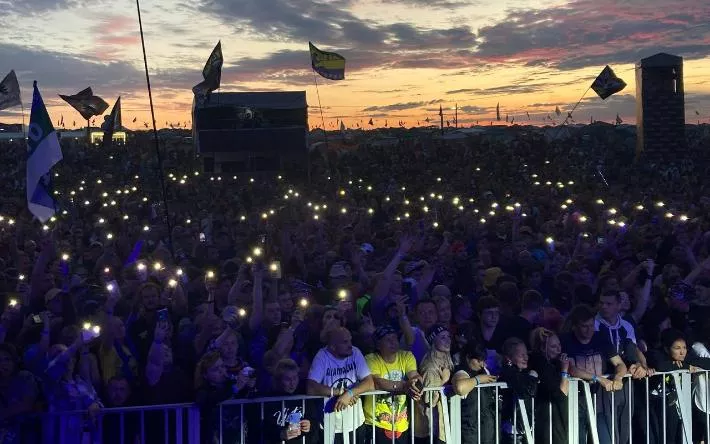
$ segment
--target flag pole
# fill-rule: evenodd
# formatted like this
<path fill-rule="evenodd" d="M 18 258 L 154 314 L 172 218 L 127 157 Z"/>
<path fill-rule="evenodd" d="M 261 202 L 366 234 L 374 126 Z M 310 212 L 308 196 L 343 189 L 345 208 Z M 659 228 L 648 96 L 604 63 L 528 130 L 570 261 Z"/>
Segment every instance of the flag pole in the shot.
<path fill-rule="evenodd" d="M 569 118 L 573 112 L 574 112 L 581 102 L 591 88 L 591 84 L 585 91 L 581 98 L 578 101 L 574 106 L 570 112 L 568 112 L 567 116 L 561 126 L 565 126 L 567 123 Z"/>
<path fill-rule="evenodd" d="M 326 159 L 328 158 L 327 154 L 329 150 L 327 131 L 325 124 L 323 110 L 320 98 L 316 72 L 315 69 L 312 69 L 313 73 L 315 86 L 316 86 L 317 96 L 320 113 L 323 128 L 325 147 L 326 145 Z M 310 184 L 311 177 L 310 166 L 310 152 L 308 158 L 308 179 Z M 330 162 L 326 160 L 330 174 L 334 176 L 333 171 L 330 171 Z"/>
<path fill-rule="evenodd" d="M 320 98 L 318 85 L 317 80 L 317 76 L 315 70 L 312 70 L 313 72 L 315 87 L 316 85 L 317 96 L 319 107 L 324 133 L 326 148 L 327 150 L 328 148 L 328 141 L 327 132 L 324 120 L 323 109 L 322 107 Z"/>
<path fill-rule="evenodd" d="M 172 230 L 165 183 L 161 151 L 160 150 L 152 94 L 146 54 L 145 44 L 139 0 L 136 0 L 137 11 L 144 64 L 151 114 L 152 119 L 154 142 L 156 154 L 158 162 L 158 170 L 161 187 L 163 202 L 165 210 L 165 218 L 168 231 L 169 248 L 172 258 L 175 259 L 174 248 L 172 238 Z"/>
<path fill-rule="evenodd" d="M 23 136 L 26 141 L 27 138 L 27 133 L 25 127 L 25 111 L 23 102 L 20 99 L 22 118 L 22 128 Z"/>

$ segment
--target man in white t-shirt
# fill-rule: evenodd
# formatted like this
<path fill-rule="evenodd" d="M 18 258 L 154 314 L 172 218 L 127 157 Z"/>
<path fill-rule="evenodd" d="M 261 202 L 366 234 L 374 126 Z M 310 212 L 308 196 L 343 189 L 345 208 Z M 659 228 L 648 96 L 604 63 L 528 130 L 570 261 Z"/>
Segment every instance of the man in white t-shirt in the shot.
<path fill-rule="evenodd" d="M 346 328 L 339 328 L 331 332 L 328 346 L 321 349 L 316 355 L 311 365 L 307 383 L 307 391 L 308 395 L 331 398 L 326 407 L 326 413 L 333 414 L 335 435 L 333 443 L 358 444 L 365 443 L 368 435 L 363 425 L 364 421 L 364 415 L 359 395 L 366 392 L 374 390 L 374 382 L 364 357 L 360 350 L 352 346 L 352 336 Z M 330 441 L 326 433 L 326 442 Z"/>

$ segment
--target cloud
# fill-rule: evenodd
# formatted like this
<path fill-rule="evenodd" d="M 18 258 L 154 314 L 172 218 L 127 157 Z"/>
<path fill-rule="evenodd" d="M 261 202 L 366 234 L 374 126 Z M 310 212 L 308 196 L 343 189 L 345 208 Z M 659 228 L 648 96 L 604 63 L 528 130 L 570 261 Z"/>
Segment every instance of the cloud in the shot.
<path fill-rule="evenodd" d="M 489 61 L 515 61 L 531 66 L 545 66 L 566 70 L 616 63 L 631 63 L 661 50 L 677 53 L 687 58 L 699 58 L 707 56 L 707 46 L 710 41 L 710 28 L 705 21 L 710 14 L 710 4 L 702 0 L 685 0 L 682 7 L 693 14 L 678 14 L 678 4 L 661 0 L 635 0 L 620 2 L 613 0 L 576 0 L 564 5 L 539 10 L 513 11 L 503 20 L 493 25 L 481 28 L 478 33 L 480 43 L 477 48 L 477 55 Z"/>
<path fill-rule="evenodd" d="M 491 108 L 475 106 L 471 105 L 467 105 L 459 108 L 459 112 L 461 113 L 477 115 L 478 114 L 482 114 L 491 112 Z"/>
<path fill-rule="evenodd" d="M 440 99 L 435 99 L 437 100 L 414 102 L 398 103 L 387 105 L 377 106 L 373 106 L 363 109 L 363 112 L 373 112 L 377 111 L 384 112 L 396 111 L 400 111 L 419 108 L 423 106 L 431 105 L 444 102 Z"/>
<path fill-rule="evenodd" d="M 77 0 L 0 0 L 0 10 L 2 10 L 4 14 L 16 13 L 21 14 L 31 14 L 29 15 L 41 14 L 49 11 L 73 8 L 81 5 L 81 1 Z"/>
<path fill-rule="evenodd" d="M 53 91 L 72 94 L 86 86 L 93 86 L 97 94 L 109 97 L 113 96 L 142 87 L 145 78 L 143 72 L 129 64 L 122 62 L 101 63 L 82 59 L 78 57 L 57 52 L 34 49 L 6 43 L 0 43 L 0 60 L 12 60 L 14 66 L 18 66 L 17 73 L 22 87 L 29 88 L 33 80 L 37 80 L 40 87 L 43 91 Z"/>
<path fill-rule="evenodd" d="M 452 0 L 384 0 L 383 3 L 388 4 L 401 4 L 409 6 L 440 9 L 455 9 L 470 6 L 472 6 L 473 2 L 468 2 Z"/>
<path fill-rule="evenodd" d="M 325 50 L 355 49 L 374 53 L 383 51 L 391 53 L 406 50 L 421 52 L 434 49 L 445 49 L 449 51 L 470 48 L 474 45 L 476 36 L 468 26 L 458 26 L 446 29 L 432 29 L 420 27 L 407 23 L 381 24 L 375 21 L 358 17 L 344 7 L 343 2 L 326 2 L 322 1 L 298 2 L 291 0 L 244 0 L 237 2 L 230 0 L 200 0 L 198 4 L 199 10 L 206 12 L 241 31 L 247 30 L 252 37 L 273 41 L 294 42 L 305 42 L 310 41 Z"/>
<path fill-rule="evenodd" d="M 549 88 L 549 85 L 537 84 L 533 84 L 529 85 L 510 85 L 480 89 L 460 89 L 448 91 L 446 93 L 447 95 L 466 94 L 473 94 L 485 96 L 504 94 L 524 94 L 538 92 Z"/>

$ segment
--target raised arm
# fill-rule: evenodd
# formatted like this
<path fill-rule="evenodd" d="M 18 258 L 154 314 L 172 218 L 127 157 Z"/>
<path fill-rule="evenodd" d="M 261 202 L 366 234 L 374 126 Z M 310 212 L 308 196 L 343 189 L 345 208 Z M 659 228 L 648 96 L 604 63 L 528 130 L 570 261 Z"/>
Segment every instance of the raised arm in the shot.
<path fill-rule="evenodd" d="M 655 265 L 653 261 L 648 261 L 644 263 L 647 273 L 647 277 L 644 282 L 643 288 L 639 291 L 635 306 L 631 314 L 632 317 L 637 323 L 640 322 L 650 303 L 652 287 L 652 278 Z"/>
<path fill-rule="evenodd" d="M 157 323 L 154 334 L 154 339 L 149 351 L 146 367 L 146 378 L 150 386 L 155 386 L 159 381 L 162 375 L 164 368 L 164 357 L 163 342 L 167 336 L 168 328 L 167 324 L 161 321 Z"/>
<path fill-rule="evenodd" d="M 261 326 L 263 319 L 263 287 L 262 289 L 264 271 L 263 269 L 263 265 L 253 267 L 253 276 L 254 280 L 253 285 L 253 302 L 252 311 L 249 320 L 249 327 L 252 331 L 256 331 Z"/>
<path fill-rule="evenodd" d="M 382 275 L 376 285 L 373 294 L 373 301 L 386 297 L 389 291 L 392 281 L 395 272 L 405 254 L 408 252 L 412 245 L 412 239 L 408 237 L 404 237 L 400 242 L 399 248 L 390 262 L 385 269 Z"/>

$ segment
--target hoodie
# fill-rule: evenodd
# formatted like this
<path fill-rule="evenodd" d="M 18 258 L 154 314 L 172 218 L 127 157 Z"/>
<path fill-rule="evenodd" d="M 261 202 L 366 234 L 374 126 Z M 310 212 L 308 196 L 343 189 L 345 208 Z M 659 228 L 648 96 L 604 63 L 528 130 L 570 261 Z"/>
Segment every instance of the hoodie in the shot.
<path fill-rule="evenodd" d="M 601 336 L 609 339 L 609 342 L 620 356 L 624 359 L 625 343 L 630 341 L 636 344 L 637 342 L 634 328 L 629 322 L 625 320 L 618 314 L 615 323 L 610 323 L 603 319 L 600 314 L 595 317 L 595 330 L 600 332 Z"/>

